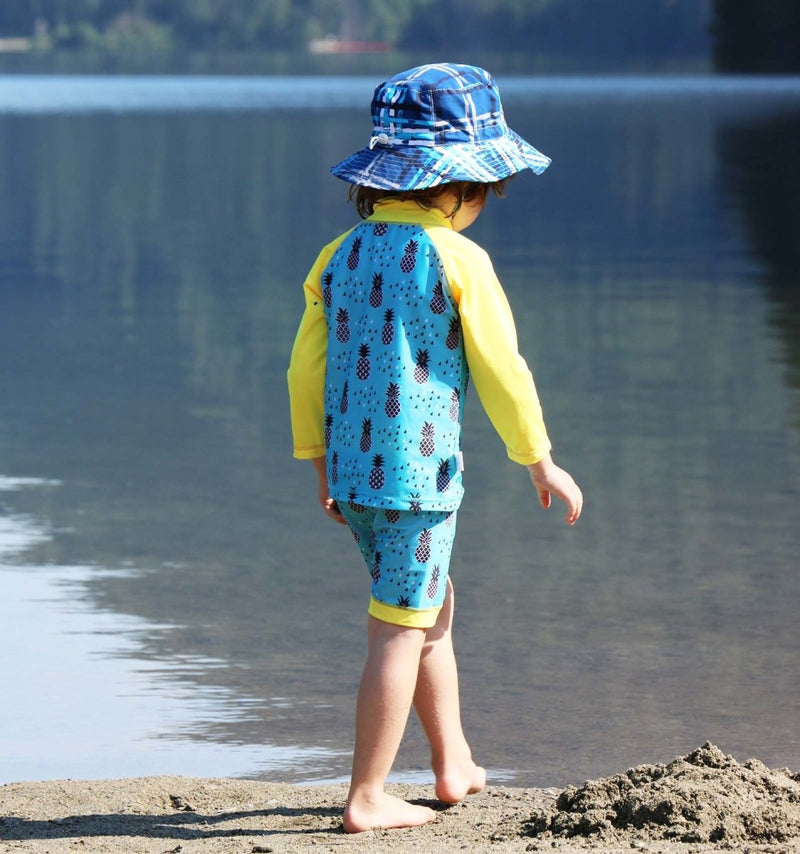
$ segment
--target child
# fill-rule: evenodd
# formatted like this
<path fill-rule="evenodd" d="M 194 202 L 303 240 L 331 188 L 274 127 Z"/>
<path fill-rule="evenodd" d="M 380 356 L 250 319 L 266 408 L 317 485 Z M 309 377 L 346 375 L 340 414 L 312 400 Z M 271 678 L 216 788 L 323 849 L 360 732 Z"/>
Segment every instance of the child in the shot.
<path fill-rule="evenodd" d="M 433 810 L 392 797 L 384 790 L 413 702 L 429 741 L 437 799 L 452 804 L 485 787 L 486 772 L 474 763 L 461 727 L 457 673 L 451 634 L 455 599 L 448 571 L 457 509 L 462 498 L 460 437 L 462 406 L 469 376 L 511 459 L 527 467 L 543 507 L 549 507 L 552 493 L 567 503 L 567 523 L 573 525 L 582 511 L 582 494 L 570 475 L 553 463 L 532 375 L 518 352 L 513 316 L 486 253 L 459 233 L 479 216 L 490 189 L 501 196 L 505 179 L 527 167 L 540 174 L 551 162 L 507 127 L 494 80 L 483 69 L 464 65 L 434 64 L 411 69 L 384 82 L 375 91 L 371 107 L 374 129 L 369 145 L 331 169 L 335 175 L 351 183 L 350 195 L 364 221 L 323 248 L 305 283 L 306 306 L 294 346 L 288 374 L 295 456 L 315 463 L 320 505 L 333 520 L 350 527 L 373 580 L 368 620 L 368 655 L 358 695 L 352 779 L 343 821 L 346 832 L 424 824 L 435 817 Z"/>

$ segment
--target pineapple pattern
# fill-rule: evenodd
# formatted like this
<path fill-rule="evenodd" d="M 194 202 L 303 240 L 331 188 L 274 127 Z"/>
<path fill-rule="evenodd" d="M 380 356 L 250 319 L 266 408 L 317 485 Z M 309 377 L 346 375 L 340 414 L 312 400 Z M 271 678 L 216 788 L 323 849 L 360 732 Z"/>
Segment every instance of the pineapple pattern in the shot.
<path fill-rule="evenodd" d="M 427 350 L 417 350 L 416 363 L 413 373 L 414 380 L 419 384 L 423 384 L 427 382 L 430 374 L 429 369 L 429 354 Z"/>
<path fill-rule="evenodd" d="M 359 444 L 360 450 L 364 453 L 369 452 L 372 446 L 372 422 L 370 418 L 364 418 L 362 422 L 362 432 Z"/>
<path fill-rule="evenodd" d="M 372 596 L 379 602 L 395 607 L 411 609 L 424 609 L 441 606 L 446 592 L 446 584 L 455 529 L 455 511 L 423 511 L 418 515 L 392 508 L 385 510 L 372 507 L 362 507 L 360 511 L 342 503 L 341 508 L 360 550 L 372 580 Z"/>
<path fill-rule="evenodd" d="M 444 492 L 448 490 L 451 482 L 450 467 L 450 460 L 446 459 L 442 459 L 439 464 L 436 479 L 436 488 L 438 492 Z"/>
<path fill-rule="evenodd" d="M 357 501 L 357 496 L 355 492 L 350 492 L 348 499 L 348 505 L 350 509 L 359 514 L 363 514 L 367 509 Z"/>
<path fill-rule="evenodd" d="M 450 405 L 448 411 L 449 417 L 453 422 L 458 423 L 460 419 L 460 391 L 458 387 L 455 387 L 451 394 Z"/>
<path fill-rule="evenodd" d="M 394 339 L 394 329 L 393 325 L 394 319 L 394 311 L 391 309 L 387 309 L 384 315 L 384 324 L 382 329 L 381 338 L 382 344 L 387 345 L 391 344 Z"/>
<path fill-rule="evenodd" d="M 347 259 L 347 269 L 351 271 L 356 269 L 360 260 L 360 249 L 362 241 L 361 237 L 356 237 L 353 242 L 350 252 Z"/>
<path fill-rule="evenodd" d="M 412 271 L 416 264 L 416 258 L 418 250 L 418 242 L 412 239 L 408 241 L 404 249 L 404 253 L 400 263 L 400 270 L 404 273 L 408 273 Z"/>
<path fill-rule="evenodd" d="M 420 563 L 425 563 L 430 559 L 431 553 L 431 534 L 429 530 L 423 529 L 419 536 L 418 544 L 415 551 L 415 559 Z"/>
<path fill-rule="evenodd" d="M 331 272 L 326 272 L 323 277 L 323 299 L 324 305 L 328 308 L 331 306 L 332 294 L 331 286 L 333 281 L 333 276 Z"/>
<path fill-rule="evenodd" d="M 337 311 L 336 320 L 336 337 L 339 342 L 343 343 L 347 343 L 350 337 L 349 318 L 349 312 L 345 309 L 341 308 Z"/>
<path fill-rule="evenodd" d="M 446 300 L 444 296 L 442 282 L 438 281 L 434 288 L 433 295 L 430 302 L 431 311 L 436 314 L 441 314 L 445 312 L 447 308 Z"/>
<path fill-rule="evenodd" d="M 385 480 L 385 475 L 382 469 L 383 465 L 383 458 L 381 454 L 376 454 L 373 459 L 373 467 L 369 476 L 369 487 L 376 490 L 383 488 Z"/>
<path fill-rule="evenodd" d="M 418 516 L 428 511 L 457 509 L 463 492 L 457 459 L 460 451 L 460 423 L 468 373 L 459 318 L 439 254 L 424 228 L 412 223 L 364 221 L 336 247 L 321 277 L 322 301 L 329 333 L 326 364 L 324 426 L 332 498 L 343 504 L 350 501 L 362 506 L 407 510 Z M 332 453 L 336 451 L 336 483 L 332 476 Z"/>
<path fill-rule="evenodd" d="M 429 422 L 424 422 L 421 432 L 421 438 L 419 448 L 422 456 L 427 457 L 432 456 L 435 450 L 435 428 L 433 424 Z"/>
<path fill-rule="evenodd" d="M 432 570 L 431 579 L 427 586 L 426 591 L 429 599 L 434 599 L 438 590 L 440 570 L 439 566 L 435 565 Z"/>
<path fill-rule="evenodd" d="M 445 340 L 445 344 L 448 349 L 453 350 L 459 346 L 461 339 L 461 325 L 458 317 L 453 317 L 450 321 L 448 332 Z"/>
<path fill-rule="evenodd" d="M 368 344 L 363 344 L 359 346 L 359 358 L 356 367 L 356 374 L 359 380 L 365 381 L 369 377 L 371 368 L 369 358 L 370 350 Z"/>
<path fill-rule="evenodd" d="M 399 416 L 401 411 L 400 402 L 400 386 L 396 383 L 389 383 L 386 392 L 386 399 L 384 409 L 386 415 L 390 418 L 395 418 Z"/>
<path fill-rule="evenodd" d="M 381 272 L 376 272 L 372 278 L 372 285 L 369 297 L 369 305 L 374 308 L 380 307 L 382 303 L 382 294 L 383 278 Z"/>

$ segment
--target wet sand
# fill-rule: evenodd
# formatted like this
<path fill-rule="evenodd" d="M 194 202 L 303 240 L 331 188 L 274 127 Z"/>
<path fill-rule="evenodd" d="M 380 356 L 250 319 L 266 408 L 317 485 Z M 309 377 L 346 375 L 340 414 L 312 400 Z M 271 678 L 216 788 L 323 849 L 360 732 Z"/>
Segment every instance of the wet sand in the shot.
<path fill-rule="evenodd" d="M 800 852 L 800 774 L 785 769 L 771 770 L 755 759 L 741 764 L 709 743 L 667 764 L 643 765 L 614 776 L 563 789 L 515 789 L 492 786 L 464 803 L 446 807 L 433 800 L 430 787 L 395 785 L 391 791 L 408 799 L 430 805 L 438 811 L 437 821 L 418 828 L 345 835 L 340 824 L 346 786 L 307 786 L 228 779 L 156 777 L 121 780 L 13 783 L 0 786 L 0 852 L 142 852 L 148 854 L 198 854 L 208 852 L 363 852 L 434 854 L 454 852 L 592 851 L 645 851 L 669 854 L 723 850 L 758 852 Z"/>

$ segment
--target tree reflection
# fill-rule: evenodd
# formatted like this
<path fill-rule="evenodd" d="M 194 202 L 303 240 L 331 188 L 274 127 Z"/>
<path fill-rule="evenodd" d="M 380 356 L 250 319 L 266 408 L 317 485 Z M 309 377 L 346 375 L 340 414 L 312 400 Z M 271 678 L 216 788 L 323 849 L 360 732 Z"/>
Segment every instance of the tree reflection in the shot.
<path fill-rule="evenodd" d="M 771 321 L 779 332 L 783 343 L 788 380 L 795 389 L 800 389 L 800 174 L 798 170 L 798 152 L 800 148 L 800 111 L 755 122 L 728 124 L 720 128 L 717 139 L 722 185 L 731 203 L 743 216 L 755 254 L 764 264 L 762 278 L 772 306 Z M 796 400 L 798 422 L 800 422 L 800 396 Z"/>

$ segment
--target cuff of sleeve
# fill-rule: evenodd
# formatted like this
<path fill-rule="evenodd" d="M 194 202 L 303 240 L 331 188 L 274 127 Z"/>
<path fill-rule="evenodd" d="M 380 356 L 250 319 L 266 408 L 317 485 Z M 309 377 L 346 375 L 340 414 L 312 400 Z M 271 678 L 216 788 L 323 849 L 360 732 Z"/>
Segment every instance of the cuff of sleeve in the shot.
<path fill-rule="evenodd" d="M 551 450 L 552 446 L 548 443 L 524 453 L 518 453 L 507 448 L 507 454 L 510 460 L 522 465 L 529 465 L 537 463 L 545 457 Z"/>
<path fill-rule="evenodd" d="M 293 457 L 296 459 L 305 460 L 314 459 L 326 456 L 326 450 L 324 445 L 317 445 L 313 446 L 295 446 L 293 450 Z"/>

